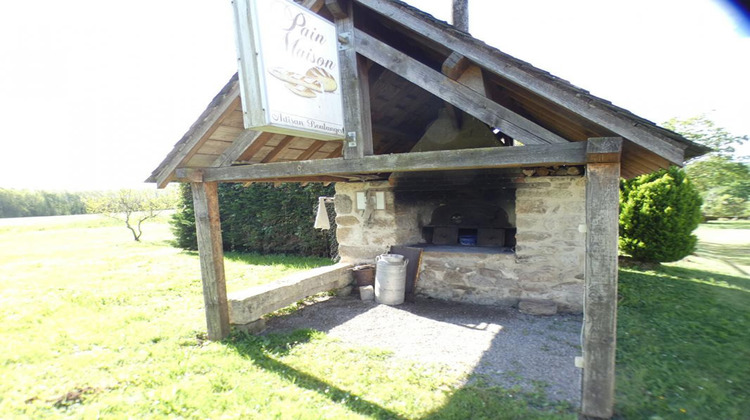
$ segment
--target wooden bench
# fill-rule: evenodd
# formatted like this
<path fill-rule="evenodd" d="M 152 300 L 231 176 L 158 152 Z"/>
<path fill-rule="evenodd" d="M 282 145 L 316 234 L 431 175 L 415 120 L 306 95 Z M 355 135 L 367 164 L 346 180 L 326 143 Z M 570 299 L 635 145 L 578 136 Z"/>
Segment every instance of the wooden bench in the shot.
<path fill-rule="evenodd" d="M 229 320 L 235 329 L 251 332 L 257 332 L 263 329 L 265 325 L 262 316 L 283 308 L 312 295 L 331 290 L 344 288 L 352 284 L 352 264 L 339 263 L 331 266 L 322 267 L 294 274 L 268 284 L 254 287 L 228 295 L 229 311 Z"/>

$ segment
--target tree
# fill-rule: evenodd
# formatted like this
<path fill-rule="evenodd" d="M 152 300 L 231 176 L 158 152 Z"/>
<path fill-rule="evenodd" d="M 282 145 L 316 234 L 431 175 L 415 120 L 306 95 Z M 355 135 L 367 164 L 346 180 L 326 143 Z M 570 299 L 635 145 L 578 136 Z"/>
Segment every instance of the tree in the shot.
<path fill-rule="evenodd" d="M 663 124 L 664 127 L 681 134 L 686 138 L 697 143 L 707 146 L 715 151 L 705 157 L 705 158 L 718 155 L 732 158 L 732 156 L 736 151 L 736 147 L 742 145 L 750 140 L 747 135 L 741 136 L 733 135 L 724 128 L 718 126 L 704 115 L 701 115 L 683 120 L 672 118 Z"/>
<path fill-rule="evenodd" d="M 686 166 L 685 171 L 703 198 L 704 203 L 702 211 L 705 217 L 713 218 L 718 217 L 739 217 L 748 215 L 748 205 L 750 201 L 750 165 L 740 162 L 736 162 L 725 156 L 712 156 L 691 163 Z"/>
<path fill-rule="evenodd" d="M 116 192 L 103 193 L 89 197 L 85 201 L 87 212 L 101 214 L 124 222 L 126 226 L 131 232 L 135 241 L 140 241 L 143 232 L 142 227 L 143 222 L 159 215 L 163 210 L 175 208 L 176 196 L 172 191 L 143 191 L 128 189 L 122 189 Z"/>
<path fill-rule="evenodd" d="M 620 233 L 619 244 L 621 250 L 639 261 L 664 262 L 677 261 L 693 252 L 697 243 L 697 237 L 691 233 L 701 221 L 701 198 L 682 170 L 674 166 L 669 169 L 643 175 L 621 183 L 620 200 Z"/>
<path fill-rule="evenodd" d="M 735 136 L 703 115 L 683 120 L 672 119 L 665 123 L 666 127 L 678 132 L 687 138 L 698 143 L 711 147 L 715 151 L 694 159 L 686 165 L 685 171 L 700 194 L 704 202 L 702 210 L 706 218 L 747 216 L 750 212 L 750 166 L 742 161 L 743 157 L 736 155 L 736 147 L 748 141 L 748 136 Z"/>
<path fill-rule="evenodd" d="M 86 193 L 55 192 L 45 191 L 23 190 L 6 189 L 0 188 L 0 218 L 13 217 L 47 216 L 62 215 L 81 214 L 85 213 L 85 207 L 83 204 L 83 197 Z"/>

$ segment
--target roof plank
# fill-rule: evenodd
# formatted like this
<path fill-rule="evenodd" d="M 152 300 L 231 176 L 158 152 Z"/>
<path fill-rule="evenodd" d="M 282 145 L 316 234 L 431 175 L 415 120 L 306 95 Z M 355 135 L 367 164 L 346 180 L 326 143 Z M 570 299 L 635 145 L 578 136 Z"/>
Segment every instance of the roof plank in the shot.
<path fill-rule="evenodd" d="M 256 143 L 263 133 L 259 131 L 245 130 L 212 164 L 213 167 L 226 166 L 231 165 L 234 161 L 238 160 L 245 151 L 255 143 Z"/>

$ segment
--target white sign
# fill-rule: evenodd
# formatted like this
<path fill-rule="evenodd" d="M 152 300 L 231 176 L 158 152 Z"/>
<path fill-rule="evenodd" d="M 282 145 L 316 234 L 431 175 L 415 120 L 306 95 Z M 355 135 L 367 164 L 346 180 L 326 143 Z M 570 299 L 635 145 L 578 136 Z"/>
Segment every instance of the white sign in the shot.
<path fill-rule="evenodd" d="M 239 58 L 239 72 L 245 127 L 249 129 L 292 135 L 324 140 L 336 140 L 344 138 L 341 85 L 335 28 L 333 24 L 305 8 L 287 0 L 234 0 L 237 46 Z"/>

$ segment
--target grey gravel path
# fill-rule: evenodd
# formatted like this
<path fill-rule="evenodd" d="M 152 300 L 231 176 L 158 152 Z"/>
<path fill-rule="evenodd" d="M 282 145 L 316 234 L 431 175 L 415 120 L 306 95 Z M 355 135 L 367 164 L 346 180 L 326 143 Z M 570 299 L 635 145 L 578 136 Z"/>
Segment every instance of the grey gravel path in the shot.
<path fill-rule="evenodd" d="M 580 337 L 582 315 L 533 316 L 523 314 L 514 309 L 501 309 L 488 306 L 461 304 L 435 300 L 419 300 L 394 307 L 361 301 L 354 297 L 335 297 L 306 307 L 290 315 L 269 319 L 266 332 L 283 332 L 301 328 L 310 328 L 321 331 L 352 345 L 384 348 L 393 351 L 395 356 L 422 362 L 442 363 L 466 373 L 475 372 L 492 383 L 508 387 L 519 385 L 528 391 L 545 384 L 548 398 L 555 400 L 565 400 L 577 405 L 580 400 L 580 370 L 574 367 L 574 358 L 580 355 Z"/>

